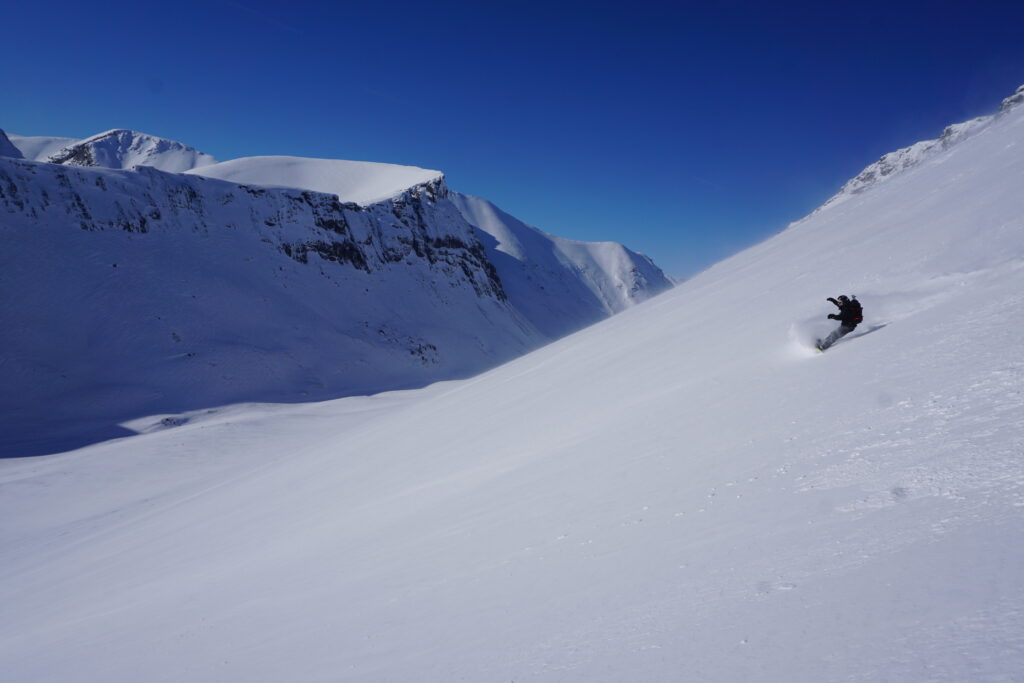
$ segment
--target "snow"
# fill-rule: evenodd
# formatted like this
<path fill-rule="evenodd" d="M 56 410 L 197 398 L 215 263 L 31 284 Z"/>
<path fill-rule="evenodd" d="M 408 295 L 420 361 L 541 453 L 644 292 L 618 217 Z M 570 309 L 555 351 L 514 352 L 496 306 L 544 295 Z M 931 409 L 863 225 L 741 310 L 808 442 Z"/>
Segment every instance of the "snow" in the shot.
<path fill-rule="evenodd" d="M 5 362 L 0 368 L 0 450 L 39 454 L 125 433 L 116 423 L 154 412 L 180 411 L 244 400 L 279 401 L 310 400 L 418 386 L 445 379 L 470 376 L 549 341 L 503 299 L 500 283 L 488 271 L 477 235 L 448 201 L 422 193 L 363 209 L 338 204 L 331 196 L 280 189 L 259 191 L 192 175 L 165 173 L 147 168 L 132 172 L 0 159 L 0 211 L 7 217 L 0 229 L 15 249 L 0 251 L 1 317 L 13 323 L 0 343 Z"/>
<path fill-rule="evenodd" d="M 10 140 L 2 129 L 0 129 L 0 156 L 15 158 L 19 159 L 24 157 L 22 153 Z"/>
<path fill-rule="evenodd" d="M 598 243 L 571 241 L 545 233 L 506 213 L 487 200 L 452 191 L 449 197 L 468 222 L 494 238 L 486 243 L 490 259 L 495 265 L 509 298 L 539 329 L 552 338 L 558 338 L 646 299 L 670 287 L 670 283 L 661 271 L 646 257 L 631 251 L 620 244 L 609 242 Z"/>
<path fill-rule="evenodd" d="M 393 198 L 414 186 L 439 180 L 444 177 L 441 172 L 416 167 L 382 163 L 280 156 L 257 156 L 236 159 L 192 170 L 191 173 L 236 183 L 262 186 L 299 188 L 337 195 L 342 202 L 351 202 L 364 206 Z"/>
<path fill-rule="evenodd" d="M 8 133 L 7 136 L 16 148 L 20 150 L 24 158 L 37 161 L 45 161 L 53 154 L 70 145 L 80 142 L 77 138 L 42 136 L 22 136 Z"/>
<path fill-rule="evenodd" d="M 983 130 L 1006 113 L 1024 101 L 1024 86 L 1020 86 L 1012 96 L 1005 98 L 996 114 L 980 117 L 946 127 L 938 139 L 921 141 L 909 146 L 884 155 L 876 162 L 868 166 L 843 186 L 838 193 L 825 202 L 818 210 L 824 210 L 857 194 L 942 152 Z"/>
<path fill-rule="evenodd" d="M 67 146 L 49 156 L 44 160 L 53 163 L 82 166 L 95 166 L 114 169 L 129 169 L 139 166 L 147 166 L 171 173 L 177 173 L 216 163 L 216 159 L 182 143 L 130 130 L 113 129 Z"/>
<path fill-rule="evenodd" d="M 364 207 L 340 204 L 334 196 L 284 188 L 258 188 L 142 166 L 132 171 L 0 159 L 0 234 L 17 248 L 0 251 L 0 319 L 12 321 L 0 344 L 0 452 L 41 455 L 128 433 L 118 423 L 157 412 L 179 412 L 239 401 L 308 401 L 406 388 L 476 374 L 602 318 L 622 301 L 598 299 L 602 284 L 621 298 L 613 283 L 629 286 L 629 302 L 636 302 L 670 285 L 659 270 L 639 255 L 626 255 L 614 270 L 581 272 L 557 263 L 543 271 L 544 279 L 529 279 L 530 262 L 507 270 L 484 245 L 491 237 L 468 224 L 451 200 L 442 180 L 412 188 L 395 199 Z"/>
<path fill-rule="evenodd" d="M 68 453 L 0 462 L 0 602 L 0 665 L 11 680 L 482 681 L 1012 681 L 1024 667 L 1024 550 L 1019 540 L 1024 506 L 1024 372 L 1017 321 L 1024 312 L 1024 154 L 1024 108 L 1016 108 L 966 140 L 714 267 L 658 297 L 475 378 L 409 391 L 310 404 L 242 404 L 173 416 L 156 415 L 125 425 L 140 434 Z M 856 294 L 865 307 L 865 324 L 823 355 L 793 340 L 795 330 L 828 329 L 826 296 Z"/>

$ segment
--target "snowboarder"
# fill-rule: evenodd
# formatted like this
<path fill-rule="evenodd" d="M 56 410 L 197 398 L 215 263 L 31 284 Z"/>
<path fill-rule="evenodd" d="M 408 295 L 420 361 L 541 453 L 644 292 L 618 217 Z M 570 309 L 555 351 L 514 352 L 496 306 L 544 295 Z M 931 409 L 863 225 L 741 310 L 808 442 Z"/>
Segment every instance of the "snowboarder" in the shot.
<path fill-rule="evenodd" d="M 839 307 L 839 314 L 829 314 L 827 318 L 840 321 L 839 327 L 823 340 L 818 340 L 816 346 L 819 351 L 823 351 L 831 346 L 842 337 L 852 332 L 863 319 L 863 313 L 861 305 L 857 300 L 855 296 L 851 298 L 845 295 L 841 295 L 836 299 L 831 297 L 826 300 Z"/>

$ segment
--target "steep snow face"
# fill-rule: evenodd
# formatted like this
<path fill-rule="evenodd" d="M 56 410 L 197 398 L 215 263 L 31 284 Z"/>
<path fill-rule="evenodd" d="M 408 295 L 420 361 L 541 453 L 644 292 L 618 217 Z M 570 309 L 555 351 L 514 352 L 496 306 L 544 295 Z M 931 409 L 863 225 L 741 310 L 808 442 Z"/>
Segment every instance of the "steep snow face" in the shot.
<path fill-rule="evenodd" d="M 1019 542 L 1024 513 L 1024 374 L 1018 322 L 1024 314 L 1024 112 L 1018 108 L 946 153 L 816 215 L 647 302 L 471 380 L 406 392 L 302 406 L 250 406 L 138 420 L 129 425 L 144 434 L 61 456 L 0 461 L 0 546 L 5 549 L 0 571 L 0 667 L 11 680 L 368 681 L 1012 681 L 1024 670 L 1024 546 Z M 789 335 L 830 329 L 826 295 L 857 293 L 865 306 L 865 324 L 825 354 L 818 355 Z M 278 336 L 248 339 L 274 345 Z"/>
<path fill-rule="evenodd" d="M 415 167 L 381 163 L 279 156 L 258 156 L 236 159 L 196 169 L 190 172 L 200 175 L 239 183 L 265 186 L 299 188 L 336 195 L 344 202 L 352 202 L 364 206 L 396 197 L 411 187 L 440 180 L 443 176 L 442 172 Z"/>
<path fill-rule="evenodd" d="M 583 242 L 551 236 L 559 251 L 592 291 L 596 293 L 605 304 L 609 313 L 617 313 L 670 287 L 671 283 L 647 256 L 631 251 L 621 244 L 614 242 Z"/>
<path fill-rule="evenodd" d="M 45 161 L 52 155 L 68 146 L 80 142 L 76 138 L 41 136 L 22 136 L 8 133 L 7 137 L 21 153 L 25 159 L 37 161 Z"/>
<path fill-rule="evenodd" d="M 924 161 L 938 155 L 983 130 L 1024 101 L 1024 86 L 1021 86 L 1014 94 L 1003 101 L 999 111 L 995 114 L 948 126 L 938 139 L 923 141 L 887 154 L 878 161 L 870 165 L 844 185 L 837 194 L 824 203 L 819 211 L 847 200 L 852 196 L 858 194 L 895 175 L 920 164 Z"/>
<path fill-rule="evenodd" d="M 67 146 L 51 154 L 45 161 L 57 164 L 118 169 L 130 169 L 137 166 L 147 166 L 168 172 L 177 173 L 217 163 L 216 159 L 182 143 L 128 130 L 111 130 Z"/>
<path fill-rule="evenodd" d="M 486 241 L 490 258 L 495 265 L 511 301 L 541 330 L 553 337 L 559 337 L 625 309 L 671 287 L 671 281 L 646 257 L 631 251 L 617 243 L 592 243 L 571 241 L 549 235 L 509 215 L 487 200 L 452 191 L 450 198 L 468 222 L 491 236 L 494 240 Z"/>
<path fill-rule="evenodd" d="M 23 158 L 23 154 L 10 140 L 3 130 L 0 128 L 0 156 L 5 157 L 9 157 L 17 159 Z"/>
<path fill-rule="evenodd" d="M 145 159 L 174 169 L 194 162 L 182 144 L 117 131 L 66 148 L 45 164 L 25 162 L 0 166 L 0 205 L 10 216 L 3 228 L 20 248 L 4 253 L 8 296 L 0 311 L 19 324 L 0 341 L 0 351 L 15 361 L 0 367 L 8 392 L 0 398 L 7 447 L 40 453 L 122 432 L 113 425 L 143 412 L 177 411 L 241 400 L 305 400 L 404 388 L 478 372 L 594 322 L 670 286 L 651 261 L 614 244 L 590 245 L 557 240 L 505 216 L 505 229 L 537 243 L 514 259 L 494 247 L 494 238 L 470 224 L 452 202 L 440 172 L 396 165 L 278 157 L 246 158 L 191 170 L 178 178 L 143 164 L 130 173 L 103 169 Z M 234 184 L 243 179 L 261 186 Z"/>
<path fill-rule="evenodd" d="M 395 199 L 364 208 L 312 191 L 244 187 L 198 176 L 168 174 L 143 166 L 134 172 L 76 168 L 0 158 L 0 234 L 11 247 L 0 252 L 0 316 L 11 323 L 0 341 L 5 362 L 0 365 L 0 451 L 42 452 L 67 446 L 67 439 L 91 439 L 131 415 L 248 400 L 293 400 L 375 392 L 472 374 L 538 346 L 548 340 L 510 304 L 478 234 L 446 199 L 441 180 L 411 189 Z"/>

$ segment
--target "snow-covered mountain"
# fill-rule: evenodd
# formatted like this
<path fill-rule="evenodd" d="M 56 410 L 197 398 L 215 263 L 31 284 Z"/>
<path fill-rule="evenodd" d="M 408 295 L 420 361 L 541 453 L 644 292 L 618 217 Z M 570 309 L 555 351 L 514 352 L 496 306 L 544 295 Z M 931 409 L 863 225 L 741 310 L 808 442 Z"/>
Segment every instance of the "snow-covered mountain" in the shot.
<path fill-rule="evenodd" d="M 573 241 L 549 235 L 505 213 L 486 200 L 448 191 L 444 193 L 470 224 L 494 239 L 481 238 L 512 305 L 549 339 L 561 337 L 655 295 L 672 285 L 661 270 L 647 257 L 612 242 L 597 243 Z M 336 195 L 342 201 L 367 206 L 398 196 L 410 186 L 443 182 L 441 171 L 379 163 L 290 157 L 248 157 L 197 168 L 187 173 L 253 185 L 301 188 Z"/>
<path fill-rule="evenodd" d="M 309 191 L 252 187 L 141 167 L 134 172 L 78 168 L 0 158 L 0 203 L 5 243 L 17 246 L 2 254 L 0 315 L 14 323 L 3 340 L 2 434 L 7 437 L 55 436 L 53 430 L 74 429 L 83 418 L 112 426 L 132 414 L 216 405 L 239 400 L 289 400 L 381 391 L 471 374 L 548 341 L 510 303 L 476 233 L 445 198 L 441 180 L 412 188 L 394 200 L 362 207 Z"/>
<path fill-rule="evenodd" d="M 14 322 L 0 344 L 6 362 L 0 368 L 0 451 L 40 453 L 123 432 L 115 425 L 134 416 L 243 401 L 287 401 L 379 392 L 470 375 L 521 354 L 671 286 L 650 260 L 612 245 L 594 245 L 594 253 L 606 257 L 543 264 L 541 280 L 497 260 L 492 236 L 469 224 L 453 203 L 440 172 L 385 164 L 290 158 L 251 158 L 197 168 L 190 174 L 166 173 L 155 168 L 195 161 L 182 145 L 134 134 L 93 137 L 50 157 L 51 163 L 0 158 L 0 230 L 9 248 L 0 255 L 0 315 Z M 93 165 L 55 163 L 85 158 Z M 144 157 L 156 165 L 135 165 Z"/>
<path fill-rule="evenodd" d="M 49 157 L 63 149 L 78 142 L 78 139 L 65 137 L 37 136 L 21 136 L 8 133 L 7 136 L 14 146 L 19 150 L 20 154 L 16 155 L 4 155 L 38 161 L 46 161 Z"/>
<path fill-rule="evenodd" d="M 279 156 L 263 156 L 242 158 L 193 169 L 189 173 L 250 185 L 300 188 L 335 195 L 343 202 L 350 202 L 365 206 L 397 197 L 411 187 L 438 181 L 443 178 L 442 172 L 415 167 L 381 163 Z"/>
<path fill-rule="evenodd" d="M 664 274 L 647 257 L 629 250 L 619 243 L 598 243 L 571 241 L 547 234 L 518 220 L 486 200 L 454 192 L 449 197 L 468 222 L 494 238 L 485 241 L 490 261 L 494 264 L 512 303 L 549 337 L 556 338 L 623 310 L 664 289 L 667 285 Z"/>
<path fill-rule="evenodd" d="M 986 128 L 1024 100 L 1024 85 L 1011 96 L 1004 99 L 997 113 L 948 126 L 937 139 L 922 141 L 882 156 L 878 161 L 871 164 L 844 185 L 839 192 L 824 203 L 818 210 L 822 210 L 848 199 L 902 172 L 938 155 Z"/>
<path fill-rule="evenodd" d="M 67 165 L 121 169 L 130 169 L 137 166 L 148 166 L 172 173 L 176 173 L 217 163 L 216 159 L 182 143 L 129 130 L 116 129 L 108 131 L 67 145 L 49 155 L 45 160 L 51 163 Z"/>
<path fill-rule="evenodd" d="M 0 461 L 0 605 L 0 667 L 11 680 L 368 681 L 1013 681 L 1024 667 L 1024 551 L 1019 540 L 1024 514 L 1024 373 L 1017 321 L 1024 313 L 1024 107 L 1015 107 L 976 135 L 696 276 L 666 294 L 472 379 L 412 391 L 291 406 L 246 405 L 138 420 L 127 426 L 141 434 L 56 456 Z M 867 313 L 863 326 L 825 354 L 815 354 L 801 339 L 828 328 L 826 295 L 857 293 Z M 39 166 L 8 162 L 25 173 L 43 173 Z M 209 236 L 211 249 L 230 246 Z"/>

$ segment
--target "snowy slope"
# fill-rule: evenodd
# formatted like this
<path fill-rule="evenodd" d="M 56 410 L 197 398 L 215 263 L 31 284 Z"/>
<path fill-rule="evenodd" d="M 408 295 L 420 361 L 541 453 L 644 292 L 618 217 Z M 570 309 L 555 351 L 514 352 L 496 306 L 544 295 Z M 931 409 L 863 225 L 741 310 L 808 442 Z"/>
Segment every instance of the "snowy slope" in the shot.
<path fill-rule="evenodd" d="M 130 169 L 136 166 L 149 166 L 166 172 L 177 173 L 217 163 L 216 159 L 182 143 L 134 131 L 115 129 L 78 141 L 50 154 L 45 160 L 51 163 L 79 166 L 91 166 L 116 169 Z"/>
<path fill-rule="evenodd" d="M 1024 312 L 1024 108 L 1016 108 L 966 141 L 712 268 L 664 295 L 471 380 L 408 392 L 290 407 L 250 405 L 131 423 L 144 434 L 67 454 L 1 462 L 0 666 L 12 680 L 367 681 L 1012 681 L 1024 667 L 1024 555 L 1019 536 L 1024 514 L 1024 373 L 1017 321 Z M 868 316 L 862 328 L 824 355 L 813 354 L 798 339 L 828 325 L 826 295 L 858 293 Z"/>
<path fill-rule="evenodd" d="M 440 180 L 444 176 L 440 172 L 416 167 L 381 163 L 279 156 L 259 156 L 242 158 L 194 169 L 191 173 L 238 183 L 264 186 L 301 188 L 336 195 L 344 202 L 352 202 L 365 206 L 390 199 L 415 186 Z"/>
<path fill-rule="evenodd" d="M 822 205 L 821 210 L 846 200 L 893 176 L 917 165 L 947 150 L 984 129 L 1024 101 L 1024 86 L 1021 86 L 1014 94 L 1003 101 L 999 110 L 996 114 L 980 117 L 946 127 L 939 138 L 920 142 L 884 155 L 880 160 L 868 166 L 843 186 L 839 192 Z"/>
<path fill-rule="evenodd" d="M 0 238 L 13 248 L 0 250 L 0 317 L 10 322 L 0 344 L 0 453 L 43 453 L 123 432 L 114 425 L 136 415 L 211 406 L 241 400 L 308 400 L 410 387 L 478 372 L 548 341 L 508 301 L 477 233 L 445 198 L 443 182 L 413 188 L 394 200 L 364 208 L 310 191 L 254 188 L 143 167 L 135 172 L 78 168 L 0 158 Z"/>
<path fill-rule="evenodd" d="M 6 135 L 14 145 L 21 153 L 24 158 L 37 161 L 45 161 L 52 155 L 68 146 L 80 142 L 74 138 L 45 136 L 22 136 L 9 133 Z"/>
<path fill-rule="evenodd" d="M 47 163 L 0 162 L 0 209 L 6 217 L 0 235 L 16 248 L 0 252 L 0 315 L 14 322 L 1 341 L 0 452 L 41 454 L 125 433 L 117 423 L 152 412 L 187 410 L 243 400 L 311 400 L 413 387 L 479 372 L 589 324 L 669 286 L 663 274 L 647 259 L 613 244 L 591 246 L 604 259 L 564 259 L 537 282 L 513 269 L 499 274 L 490 235 L 470 225 L 452 202 L 440 172 L 386 164 L 275 157 L 249 158 L 205 166 L 179 176 L 154 169 L 178 169 L 211 160 L 184 144 L 126 131 L 113 131 L 65 148 Z M 569 285 L 544 289 L 556 279 Z M 239 179 L 264 185 L 238 185 Z"/>
<path fill-rule="evenodd" d="M 672 283 L 650 259 L 613 242 L 595 243 L 572 241 L 545 234 L 507 214 L 485 200 L 452 192 L 449 197 L 459 208 L 465 219 L 499 241 L 486 240 L 489 254 L 517 307 L 549 338 L 557 338 L 631 306 L 670 287 Z M 79 141 L 68 138 L 18 138 L 27 158 L 55 163 L 123 169 L 143 164 L 171 172 L 183 172 L 240 184 L 264 187 L 305 189 L 338 196 L 340 200 L 366 206 L 393 199 L 414 187 L 444 181 L 441 171 L 384 163 L 278 156 L 246 157 L 219 163 L 185 144 L 133 131 L 113 130 Z M 42 141 L 64 141 L 58 149 Z"/>
<path fill-rule="evenodd" d="M 486 242 L 490 259 L 495 265 L 509 298 L 540 329 L 554 339 L 625 309 L 671 287 L 670 281 L 647 257 L 630 251 L 621 244 L 609 242 L 599 243 L 571 241 L 547 234 L 518 220 L 484 199 L 454 192 L 449 197 L 469 223 L 489 234 L 493 239 Z"/>
<path fill-rule="evenodd" d="M 15 158 L 23 158 L 23 154 L 10 140 L 3 130 L 0 128 L 0 156 Z"/>

